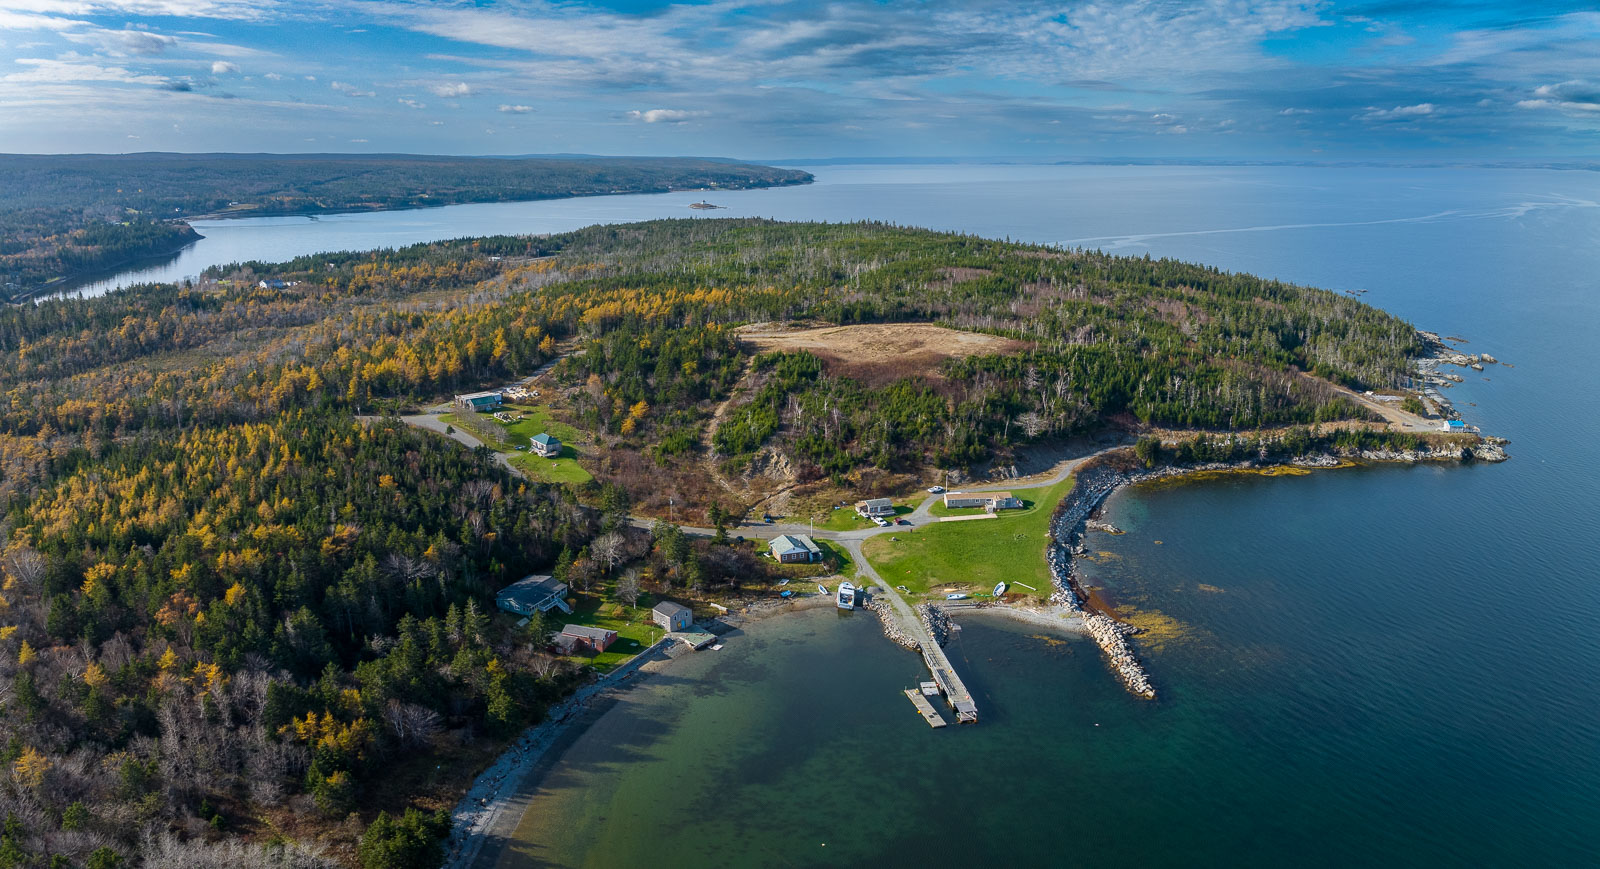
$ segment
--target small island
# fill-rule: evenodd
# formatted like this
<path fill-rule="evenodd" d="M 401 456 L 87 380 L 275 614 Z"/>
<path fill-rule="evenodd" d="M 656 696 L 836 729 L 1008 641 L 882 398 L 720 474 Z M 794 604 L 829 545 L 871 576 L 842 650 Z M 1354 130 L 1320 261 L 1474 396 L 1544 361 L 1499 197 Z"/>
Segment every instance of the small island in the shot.
<path fill-rule="evenodd" d="M 1076 571 L 1094 512 L 1117 487 L 1154 476 L 1383 461 L 1501 461 L 1501 442 L 1454 423 L 1446 366 L 1495 364 L 1348 295 L 1168 260 L 998 241 L 877 224 L 807 224 L 686 218 L 536 237 L 491 237 L 215 268 L 190 286 L 158 285 L 0 310 L 0 455 L 8 537 L 1 559 L 0 672 L 13 697 L 1 709 L 20 793 L 58 813 L 130 811 L 174 831 L 171 848 L 232 836 L 288 848 L 315 841 L 348 855 L 451 834 L 453 860 L 469 860 L 481 829 L 575 708 L 656 658 L 707 648 L 730 620 L 859 600 L 882 619 L 885 633 L 924 656 L 932 688 L 912 693 L 920 716 L 942 695 L 958 722 L 983 719 L 939 645 L 968 605 L 1092 637 L 1130 692 L 1156 698 L 1161 676 L 1144 672 L 1129 627 L 1098 606 Z"/>

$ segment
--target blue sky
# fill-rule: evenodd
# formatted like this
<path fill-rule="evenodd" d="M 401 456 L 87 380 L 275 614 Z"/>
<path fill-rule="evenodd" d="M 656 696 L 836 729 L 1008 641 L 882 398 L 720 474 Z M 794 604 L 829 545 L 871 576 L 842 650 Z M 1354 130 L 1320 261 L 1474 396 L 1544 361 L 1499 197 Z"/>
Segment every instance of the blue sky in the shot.
<path fill-rule="evenodd" d="M 481 154 L 559 153 L 722 155 L 758 159 L 845 156 L 954 156 L 1332 159 L 1521 159 L 1600 156 L 1600 15 L 1595 3 L 1374 0 L 1347 3 L 1147 0 L 1092 2 L 797 0 L 710 0 L 706 2 L 432 2 L 401 0 L 0 0 L 0 152 L 367 151 Z"/>

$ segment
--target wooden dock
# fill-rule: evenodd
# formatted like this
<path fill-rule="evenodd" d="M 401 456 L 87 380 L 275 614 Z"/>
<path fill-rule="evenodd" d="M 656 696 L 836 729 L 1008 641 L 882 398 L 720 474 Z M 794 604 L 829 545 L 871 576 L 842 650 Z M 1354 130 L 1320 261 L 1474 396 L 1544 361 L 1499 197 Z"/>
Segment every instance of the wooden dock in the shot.
<path fill-rule="evenodd" d="M 947 726 L 945 719 L 926 698 L 923 694 L 916 689 L 905 689 L 904 692 L 916 708 L 919 715 L 933 728 L 941 728 Z"/>
<path fill-rule="evenodd" d="M 965 687 L 941 647 L 923 630 L 920 646 L 926 664 L 947 701 L 954 711 L 958 723 L 976 723 L 978 719 L 976 706 L 970 693 Z"/>

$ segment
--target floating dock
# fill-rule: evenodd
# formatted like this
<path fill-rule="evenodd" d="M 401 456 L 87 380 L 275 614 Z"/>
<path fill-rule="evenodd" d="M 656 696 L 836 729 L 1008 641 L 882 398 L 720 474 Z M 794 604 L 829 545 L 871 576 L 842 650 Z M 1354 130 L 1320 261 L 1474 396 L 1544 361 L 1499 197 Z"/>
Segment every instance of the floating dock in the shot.
<path fill-rule="evenodd" d="M 916 689 L 905 689 L 904 693 L 911 701 L 916 708 L 919 715 L 933 728 L 941 728 L 947 726 L 945 719 L 926 698 L 923 694 Z"/>

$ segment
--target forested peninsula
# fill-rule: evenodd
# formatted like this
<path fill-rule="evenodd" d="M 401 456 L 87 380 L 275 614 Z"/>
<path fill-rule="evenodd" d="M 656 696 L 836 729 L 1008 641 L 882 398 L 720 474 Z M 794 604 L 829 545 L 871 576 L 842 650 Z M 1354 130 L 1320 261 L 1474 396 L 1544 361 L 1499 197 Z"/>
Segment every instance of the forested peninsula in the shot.
<path fill-rule="evenodd" d="M 806 172 L 711 159 L 560 156 L 495 158 L 368 154 L 308 154 L 302 155 L 145 153 L 121 155 L 0 155 L 0 286 L 8 297 L 27 295 L 46 285 L 145 257 L 171 253 L 200 237 L 184 219 L 201 216 L 256 216 L 398 209 L 467 203 L 519 201 L 623 193 L 654 193 L 688 189 L 740 189 L 809 183 L 811 176 Z"/>
<path fill-rule="evenodd" d="M 592 228 L 547 238 L 495 237 L 214 268 L 194 284 L 138 287 L 91 299 L 57 299 L 0 310 L 0 733 L 1 866 L 133 857 L 158 866 L 229 850 L 231 865 L 436 865 L 443 815 L 485 762 L 585 674 L 543 650 L 550 624 L 494 614 L 494 592 L 528 573 L 553 573 L 618 618 L 645 596 L 735 588 L 776 568 L 743 548 L 629 521 L 640 514 L 718 525 L 749 507 L 734 488 L 813 484 L 863 492 L 1001 462 L 1034 445 L 1082 433 L 1182 431 L 1194 459 L 1340 443 L 1406 445 L 1422 436 L 1390 432 L 1349 390 L 1405 392 L 1424 344 L 1411 324 L 1340 294 L 1167 260 L 1005 242 L 878 224 L 803 224 L 734 219 L 666 221 Z M 558 467 L 530 455 L 463 446 L 395 418 L 458 393 L 513 385 L 540 371 L 537 420 L 584 450 Z"/>

